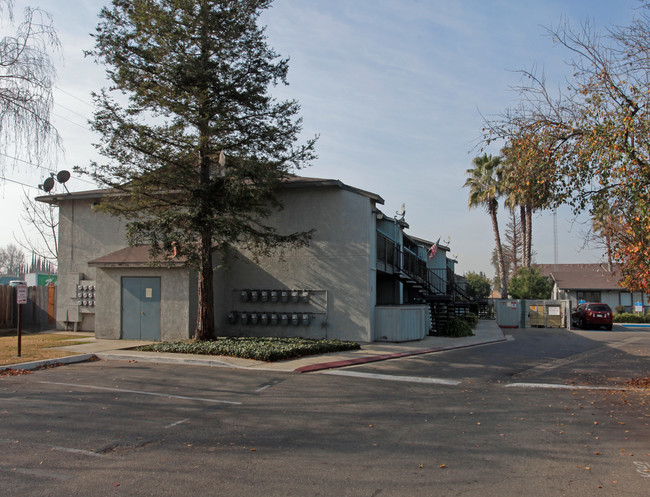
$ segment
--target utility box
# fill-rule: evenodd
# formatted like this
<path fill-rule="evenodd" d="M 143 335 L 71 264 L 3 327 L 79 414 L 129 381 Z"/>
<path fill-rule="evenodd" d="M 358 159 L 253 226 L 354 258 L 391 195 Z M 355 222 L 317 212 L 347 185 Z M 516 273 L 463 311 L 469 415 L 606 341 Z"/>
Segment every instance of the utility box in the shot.
<path fill-rule="evenodd" d="M 519 328 L 520 322 L 520 302 L 516 300 L 498 300 L 495 305 L 497 322 L 498 326 L 505 328 Z"/>

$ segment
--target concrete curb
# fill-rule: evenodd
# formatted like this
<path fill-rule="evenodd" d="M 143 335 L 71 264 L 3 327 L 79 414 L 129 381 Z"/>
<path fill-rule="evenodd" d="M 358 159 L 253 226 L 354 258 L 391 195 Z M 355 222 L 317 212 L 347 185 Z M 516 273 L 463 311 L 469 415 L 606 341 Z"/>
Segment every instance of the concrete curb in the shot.
<path fill-rule="evenodd" d="M 58 358 L 36 361 L 0 366 L 0 371 L 9 370 L 32 370 L 52 365 L 63 364 L 69 364 L 89 361 L 96 358 L 96 354 L 81 354 L 79 355 L 69 356 Z"/>
<path fill-rule="evenodd" d="M 240 369 L 253 369 L 250 367 L 237 365 L 216 359 L 203 358 L 197 359 L 182 357 L 163 357 L 154 355 L 148 356 L 110 353 L 96 353 L 94 356 L 101 360 L 128 361 L 152 363 L 202 366 L 217 367 Z"/>
<path fill-rule="evenodd" d="M 335 361 L 315 364 L 305 366 L 294 369 L 293 372 L 302 373 L 316 372 L 322 370 L 331 369 L 382 361 L 412 356 L 444 351 L 460 349 L 477 346 L 508 341 L 505 337 L 502 339 L 490 340 L 481 342 L 459 345 L 421 349 L 404 352 L 364 357 L 339 361 Z"/>

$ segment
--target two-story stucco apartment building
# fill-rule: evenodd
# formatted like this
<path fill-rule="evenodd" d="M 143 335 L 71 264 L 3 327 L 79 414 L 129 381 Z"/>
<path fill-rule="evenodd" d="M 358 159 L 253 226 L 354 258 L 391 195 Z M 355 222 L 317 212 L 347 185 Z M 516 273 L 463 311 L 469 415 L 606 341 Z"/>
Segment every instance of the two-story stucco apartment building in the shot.
<path fill-rule="evenodd" d="M 404 232 L 408 225 L 402 220 L 386 217 L 377 207 L 385 202 L 379 195 L 343 184 L 339 180 L 293 177 L 286 181 L 277 196 L 284 206 L 270 221 L 281 233 L 315 230 L 309 247 L 287 251 L 283 257 L 260 257 L 256 262 L 251 255 L 234 247 L 232 260 L 215 260 L 214 305 L 218 335 L 300 336 L 314 338 L 334 338 L 367 342 L 382 340 L 400 341 L 422 338 L 431 329 L 431 317 L 427 297 L 436 298 L 448 292 L 447 281 L 450 264 L 445 246 L 432 257 L 427 257 L 428 241 L 408 237 Z M 41 196 L 38 201 L 59 205 L 59 233 L 58 288 L 56 316 L 59 328 L 94 331 L 97 338 L 112 339 L 178 340 L 192 338 L 197 316 L 197 276 L 182 260 L 170 258 L 152 262 L 147 246 L 129 247 L 125 240 L 125 220 L 98 212 L 95 208 L 105 195 L 116 194 L 107 189 Z"/>

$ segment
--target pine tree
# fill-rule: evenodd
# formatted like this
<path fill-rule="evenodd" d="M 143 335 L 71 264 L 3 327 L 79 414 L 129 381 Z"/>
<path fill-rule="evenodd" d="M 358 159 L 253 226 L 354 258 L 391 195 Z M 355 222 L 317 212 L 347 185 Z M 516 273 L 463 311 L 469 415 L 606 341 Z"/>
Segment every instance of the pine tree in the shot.
<path fill-rule="evenodd" d="M 264 256 L 279 248 L 307 244 L 311 233 L 278 233 L 265 220 L 281 207 L 274 194 L 284 178 L 314 158 L 314 139 L 298 145 L 302 122 L 297 116 L 299 105 L 294 101 L 277 101 L 269 92 L 272 85 L 285 84 L 289 61 L 282 59 L 267 45 L 264 29 L 257 24 L 262 11 L 270 6 L 270 0 L 113 0 L 111 7 L 102 9 L 92 55 L 105 66 L 114 86 L 95 96 L 97 108 L 93 125 L 103 138 L 97 148 L 110 161 L 91 165 L 95 178 L 105 185 L 118 189 L 122 194 L 102 204 L 105 211 L 127 219 L 127 239 L 131 245 L 150 244 L 152 256 L 164 254 L 182 256 L 198 273 L 198 318 L 195 339 L 208 339 L 214 336 L 213 282 L 214 251 L 224 259 L 233 245 Z M 127 105 L 122 95 L 113 100 L 111 89 L 128 97 Z"/>

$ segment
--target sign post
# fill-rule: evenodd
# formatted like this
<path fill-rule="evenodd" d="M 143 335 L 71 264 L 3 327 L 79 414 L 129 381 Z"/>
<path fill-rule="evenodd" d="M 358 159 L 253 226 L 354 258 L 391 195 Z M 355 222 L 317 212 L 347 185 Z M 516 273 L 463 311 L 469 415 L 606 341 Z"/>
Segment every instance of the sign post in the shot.
<path fill-rule="evenodd" d="M 27 286 L 23 284 L 16 286 L 17 304 L 17 308 L 18 313 L 17 318 L 17 356 L 21 357 L 22 314 L 22 305 L 27 303 Z"/>

